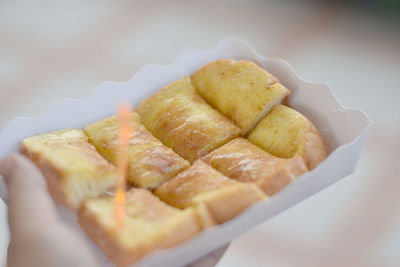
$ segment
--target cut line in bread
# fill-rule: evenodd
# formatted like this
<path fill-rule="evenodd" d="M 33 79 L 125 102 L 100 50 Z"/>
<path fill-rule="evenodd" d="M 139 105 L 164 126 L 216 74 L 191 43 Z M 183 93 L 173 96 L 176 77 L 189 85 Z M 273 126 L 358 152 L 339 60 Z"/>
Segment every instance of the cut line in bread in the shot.
<path fill-rule="evenodd" d="M 166 145 L 171 148 L 184 158 L 192 162 L 209 152 L 236 137 L 240 134 L 240 130 L 235 124 L 208 105 L 196 92 L 191 83 L 190 78 L 186 76 L 182 79 L 175 82 L 163 88 L 149 98 L 141 102 L 137 110 L 143 124 L 158 138 Z"/>
<path fill-rule="evenodd" d="M 88 141 L 83 131 L 74 129 L 67 129 L 26 138 L 22 142 L 21 152 L 28 157 L 39 167 L 47 181 L 49 186 L 49 190 L 54 199 L 61 202 L 68 207 L 74 209 L 78 208 L 81 202 L 87 198 L 91 197 L 95 197 L 109 190 L 113 190 L 117 177 L 115 167 L 104 159 Z"/>
<path fill-rule="evenodd" d="M 274 105 L 282 103 L 289 95 L 289 90 L 279 83 L 278 79 L 263 69 L 252 62 L 245 60 L 238 61 L 230 59 L 222 59 L 206 64 L 192 76 L 192 82 L 197 91 L 210 105 L 229 118 L 241 128 L 242 135 L 245 135 L 254 128 L 258 121 L 266 115 Z"/>
<path fill-rule="evenodd" d="M 131 125 L 133 132 L 130 143 L 128 147 L 128 181 L 135 186 L 143 188 L 147 188 L 151 189 L 155 188 L 162 183 L 172 178 L 181 171 L 187 168 L 190 164 L 171 149 L 164 145 L 156 138 L 141 124 L 140 119 L 137 113 L 131 113 Z M 118 149 L 118 141 L 119 121 L 117 115 L 109 118 L 99 121 L 88 126 L 84 130 L 89 140 L 105 158 L 116 165 L 116 156 Z"/>
<path fill-rule="evenodd" d="M 298 155 L 302 157 L 307 166 L 310 170 L 314 168 L 322 162 L 327 156 L 327 149 L 323 139 L 320 133 L 310 120 L 296 110 L 283 105 L 275 105 L 267 116 L 263 118 L 255 128 L 248 136 L 248 140 L 270 153 L 276 156 L 286 158 L 290 158 Z"/>
<path fill-rule="evenodd" d="M 121 228 L 114 216 L 114 209 L 113 198 L 109 197 L 94 199 L 90 199 L 84 202 L 78 213 L 78 219 L 79 223 L 84 230 L 111 259 L 119 266 L 127 266 L 154 251 L 171 247 L 179 244 L 191 238 L 199 233 L 203 228 L 203 222 L 199 222 L 199 214 L 192 208 L 182 210 L 167 205 L 150 192 L 144 189 L 133 188 L 126 193 L 126 201 L 125 205 L 126 215 L 124 226 Z"/>
<path fill-rule="evenodd" d="M 290 183 L 298 176 L 306 172 L 307 169 L 301 157 L 297 155 L 289 159 L 276 157 L 272 155 L 243 138 L 236 138 L 223 146 L 213 151 L 200 159 L 207 163 L 223 174 L 231 178 L 244 182 L 256 183 L 269 197 L 281 190 Z"/>
<path fill-rule="evenodd" d="M 158 187 L 154 193 L 164 201 L 169 204 L 180 208 L 195 207 L 199 205 L 205 205 L 217 223 L 222 223 L 234 217 L 251 205 L 256 202 L 266 198 L 266 194 L 254 184 L 250 183 L 243 183 L 229 178 L 223 175 L 202 161 L 197 160 L 187 169 L 179 174 L 174 178 Z"/>
<path fill-rule="evenodd" d="M 133 132 L 128 151 L 129 170 L 128 179 L 133 188 L 126 193 L 126 221 L 122 224 L 115 218 L 114 198 L 102 196 L 112 191 L 117 179 L 117 171 L 114 166 L 118 149 L 119 121 L 115 115 L 87 126 L 84 131 L 71 129 L 49 133 L 25 139 L 20 150 L 33 160 L 43 172 L 48 182 L 50 192 L 55 199 L 74 209 L 79 207 L 78 216 L 80 225 L 105 253 L 119 266 L 126 266 L 157 250 L 173 247 L 193 237 L 206 228 L 229 221 L 258 201 L 266 199 L 280 191 L 298 176 L 315 167 L 327 157 L 327 149 L 319 131 L 308 119 L 292 108 L 287 107 L 290 93 L 276 78 L 252 62 L 243 60 L 222 59 L 207 64 L 190 77 L 185 77 L 166 86 L 147 99 L 143 100 L 132 115 Z"/>

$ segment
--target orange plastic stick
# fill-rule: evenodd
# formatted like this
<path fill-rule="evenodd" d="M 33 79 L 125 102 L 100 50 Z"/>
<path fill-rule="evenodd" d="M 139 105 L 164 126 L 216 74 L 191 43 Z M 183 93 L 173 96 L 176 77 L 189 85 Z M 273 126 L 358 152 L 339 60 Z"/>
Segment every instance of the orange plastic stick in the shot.
<path fill-rule="evenodd" d="M 130 114 L 130 108 L 128 104 L 121 104 L 118 111 L 119 125 L 118 148 L 116 160 L 116 163 L 118 171 L 118 178 L 116 192 L 114 199 L 114 215 L 119 227 L 123 227 L 124 225 L 126 215 L 125 210 L 125 196 L 126 184 L 128 168 L 128 146 L 133 133 Z"/>

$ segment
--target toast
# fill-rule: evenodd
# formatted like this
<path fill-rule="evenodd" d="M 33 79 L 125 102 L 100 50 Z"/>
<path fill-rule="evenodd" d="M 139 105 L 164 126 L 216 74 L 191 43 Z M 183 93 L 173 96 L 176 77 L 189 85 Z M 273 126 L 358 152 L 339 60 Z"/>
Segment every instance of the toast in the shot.
<path fill-rule="evenodd" d="M 195 207 L 199 205 L 205 205 L 214 219 L 218 223 L 222 223 L 234 217 L 251 205 L 258 201 L 266 198 L 266 195 L 255 184 L 249 183 L 243 183 L 229 178 L 223 175 L 202 161 L 197 159 L 190 167 L 156 189 L 154 192 L 160 199 L 173 206 L 180 208 Z"/>
<path fill-rule="evenodd" d="M 248 140 L 270 153 L 276 156 L 286 158 L 291 158 L 297 155 L 301 156 L 309 169 L 313 169 L 327 157 L 327 149 L 323 139 L 317 128 L 307 118 L 297 111 L 284 105 L 276 105 L 266 117 L 262 119 L 252 132 L 248 136 Z"/>
<path fill-rule="evenodd" d="M 74 209 L 78 208 L 81 202 L 87 198 L 95 197 L 108 190 L 112 190 L 116 182 L 117 176 L 115 167 L 104 159 L 88 141 L 83 131 L 74 129 L 67 129 L 26 138 L 22 142 L 21 152 L 31 159 L 41 170 L 48 183 L 50 192 L 54 199 L 61 202 L 68 207 Z"/>
<path fill-rule="evenodd" d="M 301 157 L 297 155 L 290 159 L 280 158 L 274 156 L 265 151 L 243 138 L 236 138 L 223 146 L 213 151 L 200 159 L 205 162 L 223 174 L 231 178 L 244 182 L 256 183 L 269 197 L 278 192 L 300 175 L 308 171 Z"/>
<path fill-rule="evenodd" d="M 226 143 L 240 134 L 240 129 L 228 119 L 220 114 L 206 103 L 196 92 L 191 83 L 190 78 L 186 76 L 182 79 L 175 82 L 163 88 L 154 95 L 147 99 L 141 102 L 137 110 L 143 124 L 152 132 L 155 137 L 159 138 L 162 142 L 184 158 L 192 162 L 214 149 Z"/>
<path fill-rule="evenodd" d="M 225 59 L 212 62 L 204 66 L 190 77 L 185 77 L 166 86 L 150 97 L 142 101 L 135 112 L 131 113 L 133 133 L 128 148 L 128 181 L 135 187 L 125 193 L 125 215 L 122 227 L 115 216 L 114 198 L 101 195 L 113 188 L 117 182 L 116 157 L 118 150 L 119 121 L 117 115 L 88 125 L 83 131 L 71 129 L 44 134 L 23 140 L 21 150 L 41 169 L 49 184 L 49 190 L 53 198 L 78 211 L 78 222 L 92 240 L 119 266 L 126 266 L 136 262 L 154 251 L 175 246 L 195 236 L 206 228 L 226 222 L 239 214 L 258 201 L 267 199 L 281 190 L 298 176 L 314 168 L 327 157 L 327 149 L 321 135 L 314 125 L 305 116 L 286 106 L 290 92 L 272 75 L 250 61 Z"/>
<path fill-rule="evenodd" d="M 140 119 L 137 113 L 132 113 L 131 116 L 133 135 L 128 150 L 128 181 L 132 184 L 137 187 L 153 189 L 162 183 L 172 178 L 178 173 L 189 166 L 189 162 L 182 158 L 171 149 L 165 146 L 156 138 L 140 123 Z M 108 160 L 116 165 L 116 156 L 118 149 L 119 120 L 117 116 L 112 117 L 102 120 L 86 127 L 84 131 L 88 137 L 89 142 L 94 145 L 99 152 Z"/>
<path fill-rule="evenodd" d="M 192 82 L 197 91 L 210 105 L 229 118 L 241 128 L 242 135 L 245 135 L 269 112 L 273 105 L 282 103 L 289 94 L 289 90 L 279 83 L 278 79 L 261 68 L 252 62 L 244 60 L 238 61 L 230 59 L 225 59 L 212 62 L 205 65 L 192 76 Z"/>
<path fill-rule="evenodd" d="M 177 245 L 198 234 L 203 228 L 197 217 L 195 210 L 191 208 L 182 210 L 169 206 L 160 200 L 150 192 L 144 189 L 138 189 L 134 188 L 126 193 L 126 205 L 125 203 L 126 216 L 123 227 L 120 226 L 114 216 L 114 207 L 113 198 L 109 197 L 94 199 L 90 199 L 84 202 L 78 212 L 78 219 L 79 223 L 84 230 L 111 259 L 119 266 L 126 266 L 140 259 L 144 256 L 156 250 L 168 248 Z"/>

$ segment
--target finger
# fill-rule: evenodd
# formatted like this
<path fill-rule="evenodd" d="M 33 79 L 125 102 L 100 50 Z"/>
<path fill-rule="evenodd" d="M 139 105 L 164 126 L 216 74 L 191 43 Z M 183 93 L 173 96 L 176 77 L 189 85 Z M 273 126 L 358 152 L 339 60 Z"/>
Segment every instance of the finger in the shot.
<path fill-rule="evenodd" d="M 47 224 L 42 226 L 43 230 L 41 232 L 35 231 L 30 231 L 21 236 L 13 237 L 8 248 L 7 267 L 13 267 L 29 266 L 32 267 L 48 267 L 52 266 L 63 267 L 77 266 L 94 267 L 99 265 L 91 249 L 82 237 L 67 225 L 60 223 Z"/>
<path fill-rule="evenodd" d="M 41 172 L 30 160 L 23 156 L 18 154 L 14 154 L 4 159 L 0 162 L 0 173 L 3 177 L 8 187 L 8 211 L 11 234 L 20 233 L 24 232 L 29 228 L 33 228 L 42 229 L 44 225 L 58 220 L 58 216 L 55 207 L 55 205 L 47 190 L 47 184 Z"/>
<path fill-rule="evenodd" d="M 229 246 L 229 244 L 227 244 L 223 246 L 204 256 L 198 259 L 192 263 L 186 266 L 187 267 L 211 267 L 215 266 L 220 259 L 224 254 Z"/>
<path fill-rule="evenodd" d="M 47 183 L 39 169 L 27 158 L 19 154 L 15 154 L 8 157 L 0 162 L 0 173 L 3 177 L 8 187 L 8 207 L 11 235 L 11 243 L 8 250 L 8 266 L 97 266 L 95 258 L 90 249 L 81 236 L 59 220 L 55 205 L 47 190 Z"/>

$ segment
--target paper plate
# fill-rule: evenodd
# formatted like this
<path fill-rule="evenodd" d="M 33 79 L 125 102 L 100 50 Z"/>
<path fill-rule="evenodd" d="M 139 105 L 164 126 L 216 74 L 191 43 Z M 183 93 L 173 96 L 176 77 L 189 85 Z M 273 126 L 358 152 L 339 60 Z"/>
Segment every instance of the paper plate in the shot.
<path fill-rule="evenodd" d="M 67 128 L 82 128 L 91 123 L 115 114 L 117 105 L 122 101 L 129 101 L 134 108 L 145 98 L 150 96 L 164 86 L 187 75 L 191 75 L 204 64 L 214 60 L 228 58 L 240 60 L 244 59 L 254 61 L 279 79 L 281 83 L 291 90 L 290 102 L 293 107 L 308 117 L 321 132 L 328 146 L 330 154 L 326 160 L 315 169 L 301 176 L 280 192 L 267 200 L 258 202 L 230 221 L 206 230 L 190 240 L 178 246 L 149 254 L 134 266 L 182 266 L 229 242 L 241 234 L 247 231 L 352 173 L 355 169 L 369 130 L 372 123 L 361 110 L 343 107 L 326 84 L 320 84 L 303 81 L 284 60 L 263 58 L 245 41 L 227 37 L 213 50 L 192 50 L 185 53 L 171 65 L 147 65 L 142 68 L 128 81 L 123 83 L 105 82 L 99 85 L 90 96 L 80 100 L 66 99 L 58 101 L 42 116 L 35 118 L 16 117 L 0 133 L 0 158 L 18 150 L 22 139 L 37 134 Z M 111 262 L 80 228 L 76 221 L 75 213 L 59 205 L 59 210 L 61 217 L 79 231 L 91 245 L 97 254 L 101 266 L 114 266 Z M 6 199 L 5 186 L 0 184 L 1 198 Z"/>

